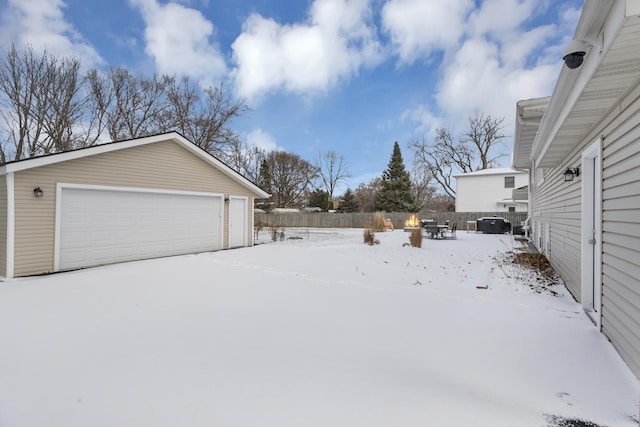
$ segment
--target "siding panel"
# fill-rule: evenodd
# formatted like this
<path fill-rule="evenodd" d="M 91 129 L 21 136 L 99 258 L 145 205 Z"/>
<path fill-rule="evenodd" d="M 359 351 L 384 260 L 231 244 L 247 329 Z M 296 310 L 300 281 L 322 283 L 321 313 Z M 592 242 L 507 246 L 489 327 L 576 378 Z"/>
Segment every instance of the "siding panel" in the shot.
<path fill-rule="evenodd" d="M 555 168 L 546 170 L 544 174 L 544 182 L 537 187 L 532 197 L 532 224 L 549 224 L 549 229 L 550 242 L 544 242 L 544 233 L 540 230 L 534 231 L 534 235 L 539 236 L 536 246 L 541 249 L 548 244 L 549 248 L 549 261 L 562 277 L 568 290 L 579 300 L 581 288 L 580 280 L 581 222 L 581 181 L 580 176 L 572 182 L 565 182 L 563 175 L 567 165 L 577 165 L 581 162 L 579 155 L 574 155 L 571 159 Z"/>
<path fill-rule="evenodd" d="M 562 174 L 567 167 L 581 164 L 581 152 L 601 135 L 603 136 L 602 159 L 602 284 L 602 330 L 631 368 L 636 376 L 640 377 L 640 294 L 640 211 L 640 85 L 636 85 L 628 97 L 620 102 L 621 109 L 611 114 L 557 167 L 543 170 L 544 180 L 535 187 L 531 197 L 532 215 L 532 225 L 539 227 L 550 224 L 550 242 L 544 242 L 544 233 L 535 229 L 532 235 L 537 237 L 536 245 L 540 248 L 548 244 L 550 262 L 563 278 L 569 291 L 580 301 L 581 283 L 580 255 L 581 251 L 581 177 L 570 183 L 563 181 Z"/>
<path fill-rule="evenodd" d="M 622 313 L 621 309 L 614 312 L 608 312 L 603 309 L 603 313 L 609 320 L 608 324 L 603 326 L 603 333 L 607 336 L 623 359 L 634 373 L 640 372 L 640 363 L 638 363 L 635 354 L 632 350 L 635 347 L 633 341 L 635 341 L 637 347 L 637 341 L 631 338 L 634 332 L 627 327 L 627 320 L 616 317 L 616 313 Z"/>
<path fill-rule="evenodd" d="M 637 263 L 640 258 L 640 101 L 637 97 L 626 103 L 627 107 L 608 127 L 604 133 L 603 160 L 603 305 L 602 331 L 606 334 L 636 375 L 640 377 L 640 268 Z"/>

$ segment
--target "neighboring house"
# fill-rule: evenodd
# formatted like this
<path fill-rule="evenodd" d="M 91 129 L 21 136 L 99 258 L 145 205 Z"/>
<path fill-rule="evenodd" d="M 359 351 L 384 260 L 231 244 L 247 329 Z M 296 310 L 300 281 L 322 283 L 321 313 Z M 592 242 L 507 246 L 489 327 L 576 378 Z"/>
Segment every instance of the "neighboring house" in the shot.
<path fill-rule="evenodd" d="M 253 200 L 270 196 L 233 170 L 177 133 L 171 133 L 95 146 L 87 148 L 8 163 L 0 167 L 0 239 L 0 275 L 5 277 L 24 276 L 133 260 L 253 245 Z"/>
<path fill-rule="evenodd" d="M 586 46 L 583 64 L 573 69 L 563 66 L 551 98 L 521 101 L 517 103 L 516 133 L 513 168 L 530 171 L 530 219 L 532 241 L 548 258 L 596 326 L 609 339 L 636 376 L 640 378 L 640 0 L 586 0 L 581 14 L 571 47 L 581 43 Z"/>
<path fill-rule="evenodd" d="M 514 200 L 513 190 L 528 185 L 528 173 L 507 168 L 491 168 L 453 176 L 456 180 L 456 212 L 526 212 L 528 205 L 527 200 Z"/>

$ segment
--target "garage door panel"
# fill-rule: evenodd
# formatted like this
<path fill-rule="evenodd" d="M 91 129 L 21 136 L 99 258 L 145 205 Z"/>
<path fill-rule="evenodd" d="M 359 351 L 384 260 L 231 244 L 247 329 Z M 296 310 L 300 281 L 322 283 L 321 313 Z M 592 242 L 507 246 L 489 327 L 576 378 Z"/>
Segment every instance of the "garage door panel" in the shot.
<path fill-rule="evenodd" d="M 209 195 L 175 194 L 69 188 L 63 188 L 61 192 L 59 238 L 59 269 L 69 269 L 139 259 L 220 249 L 221 198 Z"/>

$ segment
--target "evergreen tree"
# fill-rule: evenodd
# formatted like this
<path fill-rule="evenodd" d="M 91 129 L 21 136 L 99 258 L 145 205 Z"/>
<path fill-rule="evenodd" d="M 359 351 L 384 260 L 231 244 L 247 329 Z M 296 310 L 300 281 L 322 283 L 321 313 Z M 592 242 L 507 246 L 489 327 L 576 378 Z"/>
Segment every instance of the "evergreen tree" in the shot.
<path fill-rule="evenodd" d="M 259 176 L 257 184 L 261 188 L 268 193 L 272 195 L 272 187 L 271 185 L 272 179 L 269 165 L 265 158 L 261 163 L 259 172 Z M 272 201 L 271 197 L 266 199 L 256 199 L 256 207 L 257 207 L 266 211 L 270 210 L 272 206 Z"/>
<path fill-rule="evenodd" d="M 324 213 L 333 207 L 330 206 L 329 193 L 320 189 L 316 189 L 310 193 L 307 205 L 309 207 L 314 207 L 320 208 Z"/>
<path fill-rule="evenodd" d="M 354 193 L 351 189 L 347 189 L 342 197 L 342 199 L 339 204 L 336 210 L 339 213 L 348 213 L 359 212 L 359 206 Z"/>
<path fill-rule="evenodd" d="M 377 195 L 376 200 L 375 209 L 379 211 L 392 212 L 416 212 L 417 208 L 412 191 L 412 184 L 409 172 L 407 172 L 404 165 L 400 148 L 398 142 L 395 142 L 392 155 L 387 168 L 382 175 L 381 188 Z"/>

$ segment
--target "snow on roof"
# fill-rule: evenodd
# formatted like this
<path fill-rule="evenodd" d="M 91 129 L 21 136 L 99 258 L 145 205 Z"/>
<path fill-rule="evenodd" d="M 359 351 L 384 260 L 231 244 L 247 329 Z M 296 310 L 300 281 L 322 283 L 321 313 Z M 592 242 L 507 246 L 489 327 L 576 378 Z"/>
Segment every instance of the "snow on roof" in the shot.
<path fill-rule="evenodd" d="M 274 208 L 273 210 L 272 208 L 272 213 L 299 213 L 300 211 L 299 209 L 295 208 Z"/>
<path fill-rule="evenodd" d="M 518 171 L 511 168 L 489 168 L 481 170 L 460 174 L 454 175 L 455 178 L 459 177 L 487 175 L 502 175 L 521 174 L 525 174 L 528 172 Z"/>

